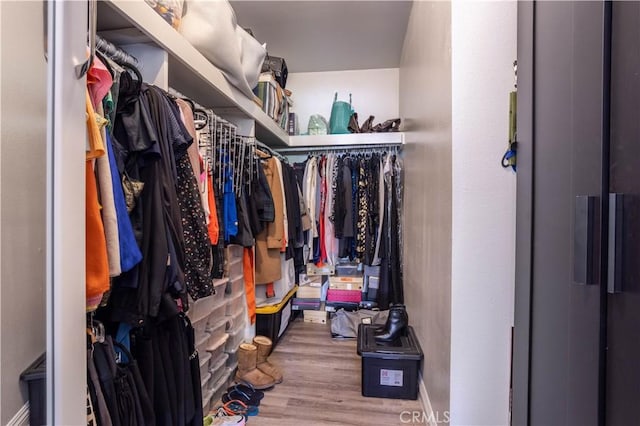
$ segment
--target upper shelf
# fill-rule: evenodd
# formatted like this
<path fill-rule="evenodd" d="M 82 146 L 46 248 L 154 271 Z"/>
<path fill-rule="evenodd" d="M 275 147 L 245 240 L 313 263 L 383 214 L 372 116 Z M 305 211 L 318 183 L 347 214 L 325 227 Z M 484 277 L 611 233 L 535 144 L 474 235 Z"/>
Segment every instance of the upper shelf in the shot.
<path fill-rule="evenodd" d="M 289 147 L 317 147 L 336 146 L 359 145 L 400 145 L 404 144 L 404 133 L 400 132 L 389 132 L 387 133 L 364 133 L 344 134 L 322 135 L 313 135 L 291 136 L 289 142 Z"/>
<path fill-rule="evenodd" d="M 100 2 L 98 11 L 99 29 L 106 30 L 111 37 L 104 37 L 118 44 L 151 43 L 166 51 L 169 57 L 168 71 L 169 85 L 186 96 L 205 106 L 235 110 L 256 121 L 256 137 L 265 144 L 275 147 L 289 146 L 289 136 L 252 100 L 248 98 L 227 81 L 220 70 L 211 63 L 180 34 L 168 24 L 149 6 L 143 1 L 117 0 L 105 0 Z"/>

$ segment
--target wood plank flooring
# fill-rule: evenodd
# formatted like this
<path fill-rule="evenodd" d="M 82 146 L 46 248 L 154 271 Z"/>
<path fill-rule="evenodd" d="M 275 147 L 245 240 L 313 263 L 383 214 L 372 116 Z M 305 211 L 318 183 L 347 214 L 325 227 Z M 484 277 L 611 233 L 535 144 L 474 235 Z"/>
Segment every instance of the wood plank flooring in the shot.
<path fill-rule="evenodd" d="M 323 425 L 360 426 L 401 425 L 400 415 L 402 411 L 421 411 L 420 401 L 411 401 L 363 397 L 361 393 L 361 358 L 356 354 L 356 340 L 335 340 L 331 338 L 328 325 L 305 323 L 299 318 L 292 322 L 269 359 L 282 368 L 285 381 L 267 392 L 259 408 L 260 412 L 259 416 L 249 418 L 248 424 L 252 426 L 290 425 L 319 426 Z"/>

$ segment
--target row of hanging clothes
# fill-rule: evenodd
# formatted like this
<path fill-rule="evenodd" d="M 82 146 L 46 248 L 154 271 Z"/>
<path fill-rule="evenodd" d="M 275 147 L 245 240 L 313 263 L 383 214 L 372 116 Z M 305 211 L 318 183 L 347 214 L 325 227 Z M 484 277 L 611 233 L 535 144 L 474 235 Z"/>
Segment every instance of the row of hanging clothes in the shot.
<path fill-rule="evenodd" d="M 378 305 L 381 309 L 386 309 L 390 303 L 403 303 L 402 256 L 402 161 L 395 147 L 376 147 L 362 148 L 354 147 L 349 149 L 311 152 L 305 162 L 293 164 L 297 172 L 302 178 L 304 199 L 313 218 L 313 225 L 306 238 L 309 248 L 304 262 L 320 266 L 326 263 L 335 265 L 346 260 L 380 268 L 380 287 L 377 293 Z"/>
<path fill-rule="evenodd" d="M 302 178 L 284 156 L 261 144 L 258 150 L 260 163 L 258 179 L 255 183 L 255 199 L 259 208 L 264 207 L 269 214 L 258 228 L 253 229 L 256 256 L 255 277 L 257 299 L 264 304 L 273 304 L 283 299 L 298 281 L 299 273 L 305 271 L 304 250 L 306 241 L 305 236 L 312 226 L 311 221 L 302 191 Z"/>
<path fill-rule="evenodd" d="M 173 90 L 167 91 L 143 82 L 136 59 L 98 36 L 96 55 L 87 74 L 86 111 L 87 137 L 86 176 L 86 255 L 88 423 L 99 425 L 202 425 L 203 417 L 199 353 L 195 350 L 194 331 L 186 314 L 192 301 L 214 294 L 213 280 L 223 276 L 225 265 L 225 247 L 232 243 L 244 245 L 245 280 L 249 310 L 255 320 L 254 269 L 253 247 L 256 239 L 275 220 L 265 165 L 273 155 L 259 151 L 255 140 L 238 134 L 236 126 Z"/>

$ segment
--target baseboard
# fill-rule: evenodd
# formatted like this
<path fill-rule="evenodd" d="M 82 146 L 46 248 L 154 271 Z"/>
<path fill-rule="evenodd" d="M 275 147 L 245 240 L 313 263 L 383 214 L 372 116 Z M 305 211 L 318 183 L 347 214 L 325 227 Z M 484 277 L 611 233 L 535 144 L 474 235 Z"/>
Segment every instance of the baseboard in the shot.
<path fill-rule="evenodd" d="M 428 421 L 429 426 L 438 426 L 436 422 L 436 417 L 433 411 L 428 394 L 425 383 L 421 374 L 419 376 L 419 397 L 425 416 L 424 416 Z"/>
<path fill-rule="evenodd" d="M 26 402 L 20 409 L 7 424 L 7 426 L 29 426 L 29 402 Z"/>

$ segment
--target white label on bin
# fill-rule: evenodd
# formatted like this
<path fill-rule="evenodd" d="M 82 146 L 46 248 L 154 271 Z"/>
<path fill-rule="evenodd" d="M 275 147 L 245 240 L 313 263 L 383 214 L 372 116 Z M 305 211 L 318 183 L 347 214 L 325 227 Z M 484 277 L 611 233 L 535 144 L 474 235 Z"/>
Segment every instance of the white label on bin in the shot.
<path fill-rule="evenodd" d="M 403 387 L 403 370 L 398 370 L 380 369 L 380 385 L 387 386 Z"/>

